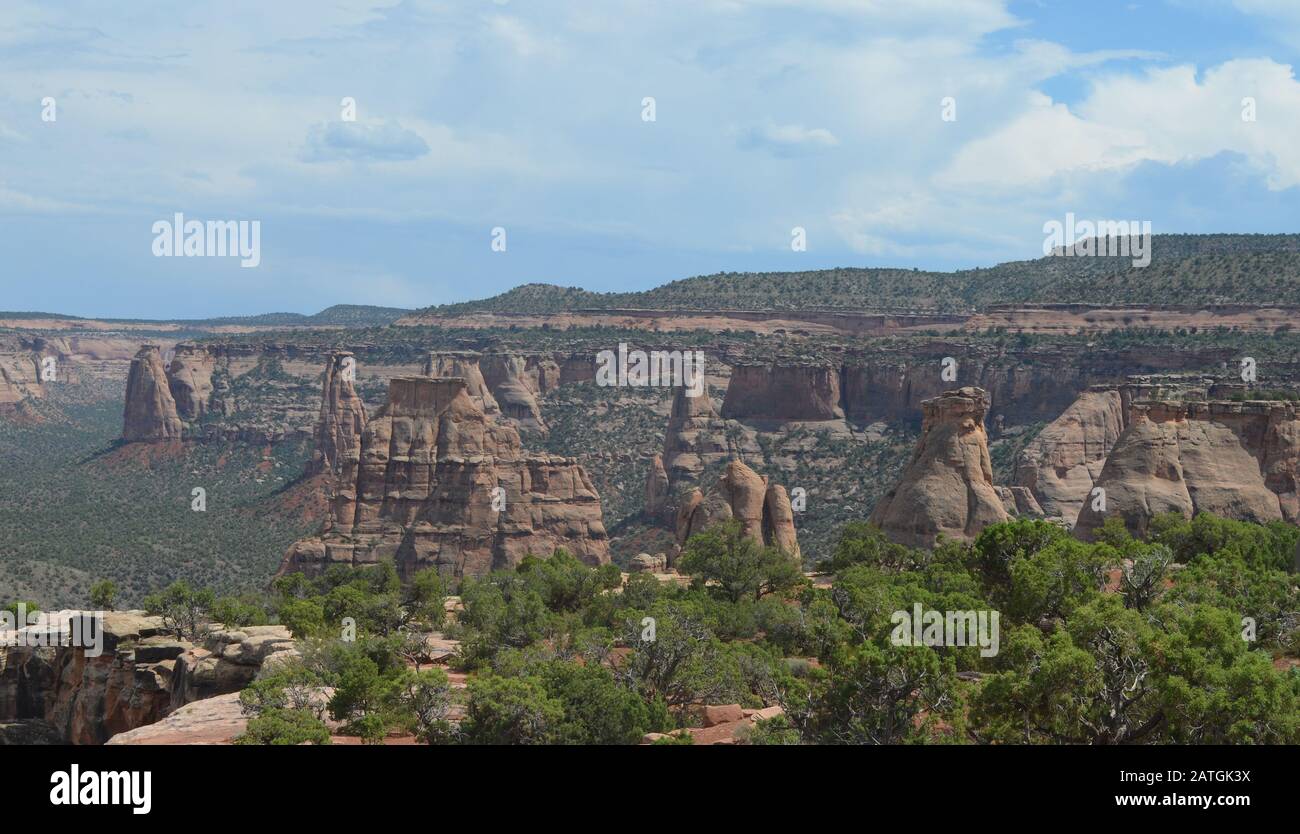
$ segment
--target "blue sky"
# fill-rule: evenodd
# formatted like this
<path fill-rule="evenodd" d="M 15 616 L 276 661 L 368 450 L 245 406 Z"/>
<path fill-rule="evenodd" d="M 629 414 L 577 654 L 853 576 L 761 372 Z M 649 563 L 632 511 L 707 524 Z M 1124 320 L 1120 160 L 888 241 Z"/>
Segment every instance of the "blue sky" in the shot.
<path fill-rule="evenodd" d="M 1150 220 L 1155 232 L 1296 232 L 1300 208 L 1300 88 L 1292 67 L 1300 44 L 1300 3 L 1295 0 L 1164 0 L 1157 2 L 914 0 L 237 0 L 215 4 L 9 0 L 0 9 L 0 308 L 128 317 L 201 317 L 279 311 L 313 312 L 338 302 L 417 306 L 483 297 L 532 280 L 608 290 L 644 289 L 676 278 L 727 270 L 779 270 L 851 265 L 949 269 L 1038 256 L 1044 222 L 1065 217 Z M 261 265 L 244 270 L 234 258 L 154 258 L 152 224 L 181 211 L 190 219 L 261 221 Z M 807 229 L 807 252 L 790 251 L 791 229 Z M 342 98 L 356 99 L 357 121 L 342 120 Z M 491 249 L 493 227 L 506 229 L 506 251 Z M 1242 98 L 1255 99 L 1256 121 L 1242 121 Z M 941 99 L 956 102 L 956 121 L 943 121 Z M 45 97 L 55 99 L 57 119 L 42 121 Z M 655 98 L 655 121 L 641 118 L 646 96 Z"/>

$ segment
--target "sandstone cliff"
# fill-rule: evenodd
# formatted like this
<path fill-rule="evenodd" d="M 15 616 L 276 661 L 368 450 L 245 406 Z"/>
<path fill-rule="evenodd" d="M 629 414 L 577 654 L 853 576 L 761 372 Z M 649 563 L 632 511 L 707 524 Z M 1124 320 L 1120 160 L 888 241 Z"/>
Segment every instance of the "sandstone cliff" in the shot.
<path fill-rule="evenodd" d="M 315 430 L 313 456 L 308 466 L 308 474 L 327 472 L 335 476 L 346 470 L 355 472 L 360 453 L 360 438 L 366 423 L 365 405 L 356 392 L 353 380 L 345 371 L 348 359 L 354 357 L 350 352 L 340 351 L 330 356 L 324 374 L 319 418 Z"/>
<path fill-rule="evenodd" d="M 768 484 L 767 480 L 741 461 L 733 460 L 727 464 L 718 480 L 706 491 L 696 489 L 687 495 L 677 512 L 676 541 L 679 551 L 691 536 L 715 524 L 731 520 L 738 521 L 744 534 L 758 543 L 777 547 L 795 559 L 801 559 L 790 501 L 784 487 Z"/>
<path fill-rule="evenodd" d="M 177 414 L 183 421 L 198 421 L 207 413 L 213 391 L 212 377 L 215 366 L 215 358 L 205 350 L 193 345 L 181 344 L 176 346 L 171 362 L 166 368 L 169 390 L 175 402 Z"/>
<path fill-rule="evenodd" d="M 1030 489 L 1046 515 L 1074 523 L 1103 467 L 1106 458 L 1124 429 L 1124 408 L 1120 392 L 1115 389 L 1085 392 L 1059 417 L 1043 429 L 1035 439 L 1023 450 L 1018 458 L 1015 477 L 1017 484 Z"/>
<path fill-rule="evenodd" d="M 541 394 L 559 384 L 559 369 L 553 361 L 507 354 L 486 354 L 479 360 L 483 378 L 496 401 L 503 415 L 525 430 L 543 433 L 547 430 L 537 398 Z"/>
<path fill-rule="evenodd" d="M 335 563 L 358 565 L 393 558 L 404 577 L 429 566 L 454 576 L 477 575 L 518 564 L 526 554 L 547 555 L 561 546 L 591 564 L 608 563 L 608 541 L 601 519 L 600 500 L 582 467 L 572 458 L 524 454 L 517 430 L 488 419 L 462 379 L 421 377 L 400 377 L 390 381 L 388 402 L 365 424 L 355 473 L 343 468 L 331 506 L 331 518 L 321 536 L 297 542 L 287 552 L 280 570 L 316 573 Z"/>
<path fill-rule="evenodd" d="M 89 613 L 85 611 L 40 612 L 35 623 L 14 632 L 0 633 L 0 721 L 40 719 L 56 729 L 63 742 L 71 744 L 102 744 L 114 735 L 157 722 L 168 713 L 198 699 L 238 691 L 252 681 L 264 664 L 298 655 L 293 641 L 283 626 L 251 627 L 242 631 L 214 631 L 201 647 L 168 635 L 160 619 L 137 611 L 105 612 L 102 619 L 102 653 L 92 658 L 84 648 L 69 645 L 69 618 Z"/>
<path fill-rule="evenodd" d="M 1229 402 L 1215 401 L 1151 401 L 1132 404 L 1127 427 L 1108 456 L 1095 486 L 1105 489 L 1105 510 L 1094 509 L 1092 500 L 1084 504 L 1077 521 L 1076 534 L 1086 539 L 1111 515 L 1119 516 L 1133 534 L 1144 535 L 1151 517 L 1162 512 L 1177 512 L 1187 517 L 1205 511 L 1231 518 L 1260 522 L 1283 519 L 1296 524 L 1300 519 L 1296 482 L 1300 477 L 1300 417 L 1295 403 L 1266 401 Z"/>
<path fill-rule="evenodd" d="M 987 525 L 1007 520 L 1008 513 L 993 483 L 984 419 L 988 403 L 986 392 L 977 388 L 965 387 L 922 402 L 923 418 L 921 436 L 913 455 L 898 484 L 879 501 L 869 520 L 880 527 L 893 540 L 909 546 L 931 547 L 940 534 L 949 538 L 971 540 Z"/>
<path fill-rule="evenodd" d="M 840 374 L 834 366 L 820 365 L 766 364 L 738 364 L 733 367 L 722 410 L 723 418 L 782 421 L 825 421 L 845 418 L 840 403 Z"/>
<path fill-rule="evenodd" d="M 480 365 L 480 353 L 461 351 L 451 352 L 431 353 L 425 363 L 424 375 L 432 377 L 459 377 L 465 380 L 468 394 L 476 401 L 488 416 L 497 416 L 500 412 L 500 408 L 483 376 Z"/>
<path fill-rule="evenodd" d="M 158 345 L 144 345 L 132 360 L 127 380 L 122 438 L 127 441 L 145 441 L 178 440 L 182 438 L 182 422 L 178 414 L 176 403 L 170 388 Z"/>

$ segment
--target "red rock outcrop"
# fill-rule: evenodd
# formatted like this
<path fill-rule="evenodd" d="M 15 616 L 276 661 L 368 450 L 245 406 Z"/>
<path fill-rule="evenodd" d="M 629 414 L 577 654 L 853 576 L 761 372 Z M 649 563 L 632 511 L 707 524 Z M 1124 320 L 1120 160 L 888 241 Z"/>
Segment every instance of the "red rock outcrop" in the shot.
<path fill-rule="evenodd" d="M 1008 514 L 993 484 L 984 418 L 988 404 L 986 392 L 979 388 L 965 387 L 922 402 L 923 418 L 921 436 L 913 455 L 898 484 L 879 500 L 869 520 L 880 527 L 894 541 L 913 547 L 932 547 L 940 534 L 950 538 L 968 540 L 973 538 L 987 525 L 1007 520 Z"/>
<path fill-rule="evenodd" d="M 718 479 L 706 492 L 696 489 L 687 495 L 677 513 L 676 540 L 678 549 L 684 546 L 690 537 L 715 524 L 733 520 L 739 522 L 742 532 L 755 542 L 777 547 L 795 559 L 801 559 L 790 501 L 783 487 L 768 484 L 767 480 L 741 461 L 731 460 Z"/>
<path fill-rule="evenodd" d="M 1300 416 L 1296 403 L 1272 401 L 1155 401 L 1133 403 L 1129 415 L 1129 424 L 1110 452 L 1095 486 L 1104 489 L 1105 509 L 1094 509 L 1092 500 L 1083 505 L 1075 530 L 1077 535 L 1088 540 L 1110 515 L 1118 515 L 1132 533 L 1143 536 L 1153 515 L 1175 511 L 1189 518 L 1201 510 L 1230 518 L 1260 522 L 1279 520 L 1300 523 L 1297 483 L 1300 478 Z"/>
<path fill-rule="evenodd" d="M 1045 427 L 1019 455 L 1015 477 L 1016 483 L 1030 490 L 1046 515 L 1074 523 L 1104 465 L 1106 458 L 1125 428 L 1124 407 L 1119 390 L 1086 391 L 1061 416 Z"/>
<path fill-rule="evenodd" d="M 459 377 L 465 380 L 468 394 L 476 401 L 488 416 L 494 416 L 500 413 L 500 408 L 484 378 L 480 366 L 480 354 L 472 352 L 454 352 L 432 353 L 426 359 L 424 374 L 431 377 Z"/>
<path fill-rule="evenodd" d="M 169 390 L 174 400 L 177 413 L 182 420 L 189 421 L 199 420 L 207 413 L 213 389 L 212 377 L 215 366 L 215 358 L 206 351 L 193 345 L 181 344 L 176 346 L 170 363 L 166 368 Z"/>
<path fill-rule="evenodd" d="M 69 744 L 100 744 L 113 734 L 156 721 L 167 711 L 171 702 L 169 684 L 174 659 L 184 646 L 161 636 L 161 622 L 134 612 L 110 612 L 104 615 L 102 653 L 91 658 L 83 648 L 58 644 L 66 641 L 68 618 L 84 612 L 62 611 L 42 613 L 38 624 L 0 636 L 0 719 L 41 718 L 52 724 Z M 154 646 L 153 654 L 137 655 L 141 646 Z M 164 651 L 162 646 L 174 646 L 173 652 Z"/>
<path fill-rule="evenodd" d="M 0 414 L 17 413 L 21 403 L 30 398 L 40 398 L 44 396 L 44 388 L 40 379 L 40 356 L 32 352 L 23 351 L 10 353 L 0 353 Z"/>
<path fill-rule="evenodd" d="M 482 374 L 487 386 L 496 400 L 502 414 L 524 430 L 545 433 L 547 428 L 542 416 L 537 397 L 559 384 L 559 369 L 553 361 L 507 354 L 486 354 L 479 360 Z"/>
<path fill-rule="evenodd" d="M 181 439 L 183 429 L 158 345 L 143 345 L 132 361 L 127 379 L 122 438 L 127 441 L 160 441 Z"/>
<path fill-rule="evenodd" d="M 333 354 L 328 361 L 324 374 L 319 418 L 315 429 L 313 457 L 308 465 L 308 474 L 327 473 L 337 476 L 344 472 L 354 473 L 359 461 L 361 436 L 366 424 L 366 412 L 364 403 L 356 392 L 353 379 L 347 372 L 348 362 L 353 356 L 351 352 L 341 351 Z"/>
<path fill-rule="evenodd" d="M 790 421 L 825 421 L 845 418 L 840 404 L 840 376 L 837 367 L 823 365 L 737 364 L 733 368 L 721 414 L 725 418 L 751 420 Z"/>
<path fill-rule="evenodd" d="M 330 520 L 321 536 L 296 542 L 287 552 L 280 570 L 316 573 L 335 563 L 357 565 L 392 558 L 404 577 L 429 566 L 455 576 L 482 575 L 494 569 L 515 566 L 528 554 L 548 555 L 561 546 L 592 565 L 609 561 L 607 536 L 601 520 L 600 500 L 583 468 L 572 458 L 524 454 L 517 430 L 488 419 L 479 404 L 469 396 L 464 379 L 419 376 L 391 379 L 387 404 L 369 419 L 361 437 L 359 462 L 352 482 L 346 470 L 340 477 Z"/>
<path fill-rule="evenodd" d="M 646 511 L 652 515 L 675 511 L 680 495 L 698 485 L 706 471 L 742 454 L 757 453 L 757 447 L 740 449 L 726 421 L 717 415 L 706 384 L 701 395 L 692 397 L 684 386 L 676 388 L 665 435 L 662 455 L 657 457 L 666 479 L 664 484 L 658 485 L 659 476 L 653 463 L 648 477 Z M 661 491 L 663 498 L 655 503 L 648 498 L 656 489 Z"/>

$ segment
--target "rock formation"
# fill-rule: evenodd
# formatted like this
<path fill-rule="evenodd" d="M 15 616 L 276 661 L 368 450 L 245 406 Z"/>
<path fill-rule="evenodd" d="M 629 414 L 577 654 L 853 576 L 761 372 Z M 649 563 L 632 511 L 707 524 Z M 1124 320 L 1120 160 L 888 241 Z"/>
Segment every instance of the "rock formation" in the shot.
<path fill-rule="evenodd" d="M 645 488 L 647 514 L 673 526 L 677 507 L 683 496 L 702 482 L 706 472 L 720 466 L 735 457 L 754 457 L 760 455 L 760 449 L 752 439 L 752 432 L 746 432 L 737 422 L 724 420 L 717 414 L 706 384 L 700 396 L 688 397 L 686 387 L 676 387 L 664 439 L 663 451 L 652 459 Z"/>
<path fill-rule="evenodd" d="M 343 466 L 331 504 L 331 516 L 321 536 L 296 542 L 287 552 L 280 570 L 319 573 L 331 564 L 367 564 L 391 557 L 404 577 L 429 566 L 454 576 L 477 575 L 518 564 L 526 554 L 548 555 L 561 546 L 592 565 L 609 562 L 608 541 L 601 519 L 600 500 L 582 467 L 573 458 L 524 454 L 517 430 L 488 419 L 480 405 L 469 396 L 465 379 L 418 376 L 391 379 L 387 404 L 368 420 L 361 436 L 359 460 L 354 472 Z"/>
<path fill-rule="evenodd" d="M 207 413 L 213 390 L 212 376 L 216 361 L 207 351 L 192 345 L 182 344 L 176 346 L 172 360 L 166 369 L 169 389 L 174 400 L 178 416 L 184 421 L 197 421 Z"/>
<path fill-rule="evenodd" d="M 744 534 L 758 543 L 777 547 L 795 559 L 801 559 L 793 519 L 793 513 L 787 493 L 783 487 L 769 484 L 767 480 L 741 461 L 731 460 L 718 479 L 706 492 L 696 489 L 686 496 L 677 512 L 676 540 L 679 551 L 691 536 L 715 524 L 732 520 L 738 521 Z"/>
<path fill-rule="evenodd" d="M 424 375 L 434 377 L 459 377 L 465 380 L 469 396 L 476 401 L 488 416 L 494 416 L 500 413 L 500 408 L 483 376 L 480 366 L 480 354 L 473 352 L 453 352 L 431 353 L 425 361 Z"/>
<path fill-rule="evenodd" d="M 722 410 L 723 418 L 782 421 L 825 421 L 845 418 L 840 403 L 840 376 L 836 367 L 824 365 L 736 364 L 733 368 Z"/>
<path fill-rule="evenodd" d="M 327 472 L 336 476 L 345 470 L 354 473 L 360 457 L 360 438 L 366 424 L 366 412 L 364 404 L 356 392 L 353 380 L 347 372 L 348 360 L 354 356 L 350 352 L 340 351 L 330 357 L 324 373 L 319 419 L 315 431 L 313 456 L 308 466 L 308 474 Z"/>
<path fill-rule="evenodd" d="M 1008 513 L 992 482 L 992 470 L 984 421 L 988 403 L 986 392 L 979 388 L 965 387 L 922 402 L 923 424 L 917 447 L 898 484 L 879 501 L 869 520 L 880 527 L 893 540 L 909 546 L 932 547 L 940 533 L 948 538 L 971 540 L 987 525 L 1007 520 Z"/>
<path fill-rule="evenodd" d="M 1107 456 L 1124 430 L 1124 408 L 1120 391 L 1112 389 L 1086 392 L 1042 431 L 1019 455 L 1015 476 L 1017 484 L 1030 490 L 1046 515 L 1060 518 L 1073 525 L 1101 472 Z"/>
<path fill-rule="evenodd" d="M 145 441 L 178 440 L 182 438 L 182 423 L 173 397 L 158 345 L 143 345 L 131 363 L 127 381 L 122 438 L 127 441 Z"/>
<path fill-rule="evenodd" d="M 1300 478 L 1300 415 L 1294 402 L 1153 401 L 1133 403 L 1128 418 L 1128 425 L 1109 454 L 1095 485 L 1104 491 L 1105 510 L 1093 509 L 1093 501 L 1085 503 L 1077 519 L 1076 534 L 1088 540 L 1108 516 L 1118 515 L 1132 533 L 1143 536 L 1153 515 L 1175 511 L 1189 518 L 1200 510 L 1231 518 L 1260 522 L 1283 519 L 1296 524 L 1300 519 L 1297 483 Z"/>
<path fill-rule="evenodd" d="M 548 431 L 537 400 L 538 396 L 559 383 L 559 368 L 552 362 L 542 362 L 535 357 L 529 358 L 507 354 L 485 354 L 480 360 L 483 378 L 496 400 L 502 414 L 523 429 L 540 433 Z"/>
<path fill-rule="evenodd" d="M 646 482 L 644 504 L 646 513 L 652 516 L 658 516 L 665 508 L 669 493 L 669 480 L 661 454 L 657 453 L 652 458 Z"/>
<path fill-rule="evenodd" d="M 30 398 L 40 398 L 44 396 L 44 388 L 40 379 L 40 356 L 34 352 L 22 351 L 10 353 L 0 353 L 0 414 L 17 413 L 21 404 Z"/>
<path fill-rule="evenodd" d="M 198 699 L 241 691 L 265 665 L 298 656 L 292 639 L 284 626 L 250 627 L 240 631 L 215 631 L 205 639 L 203 648 L 169 635 L 160 619 L 137 611 L 107 612 L 102 615 L 102 652 L 92 657 L 82 646 L 71 646 L 69 620 L 91 612 L 62 611 L 38 613 L 35 623 L 13 632 L 0 633 L 0 721 L 41 720 L 53 727 L 66 744 L 102 744 L 113 735 L 155 723 L 170 712 Z"/>

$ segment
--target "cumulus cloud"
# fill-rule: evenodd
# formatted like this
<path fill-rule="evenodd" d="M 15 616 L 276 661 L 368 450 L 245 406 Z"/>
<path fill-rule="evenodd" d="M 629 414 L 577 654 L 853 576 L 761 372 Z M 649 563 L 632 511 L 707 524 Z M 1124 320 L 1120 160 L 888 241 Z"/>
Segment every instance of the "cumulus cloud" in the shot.
<path fill-rule="evenodd" d="M 1207 70 L 1198 82 L 1196 68 L 1189 65 L 1151 69 L 1138 76 L 1115 74 L 1098 79 L 1074 111 L 1039 94 L 1032 96 L 1028 107 L 1004 127 L 964 146 L 937 180 L 953 184 L 1004 187 L 1043 185 L 1059 175 L 1088 171 L 1115 177 L 1145 161 L 1170 165 L 1203 160 L 1228 151 L 1242 155 L 1273 189 L 1282 189 L 1300 184 L 1300 147 L 1294 139 L 1300 132 L 1300 86 L 1291 67 L 1265 59 L 1229 61 Z M 1242 119 L 1253 110 L 1253 121 Z"/>

